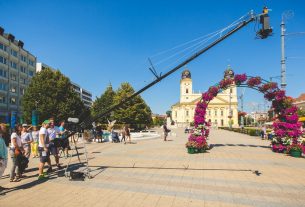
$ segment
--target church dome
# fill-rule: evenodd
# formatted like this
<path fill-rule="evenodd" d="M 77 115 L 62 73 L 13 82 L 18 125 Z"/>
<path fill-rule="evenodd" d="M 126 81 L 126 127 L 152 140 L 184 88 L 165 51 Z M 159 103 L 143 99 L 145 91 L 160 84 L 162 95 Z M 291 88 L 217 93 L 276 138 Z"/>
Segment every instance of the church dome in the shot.
<path fill-rule="evenodd" d="M 186 71 L 185 69 L 182 73 L 181 79 L 186 79 L 187 78 L 191 79 L 191 75 L 190 71 L 186 69 Z"/>

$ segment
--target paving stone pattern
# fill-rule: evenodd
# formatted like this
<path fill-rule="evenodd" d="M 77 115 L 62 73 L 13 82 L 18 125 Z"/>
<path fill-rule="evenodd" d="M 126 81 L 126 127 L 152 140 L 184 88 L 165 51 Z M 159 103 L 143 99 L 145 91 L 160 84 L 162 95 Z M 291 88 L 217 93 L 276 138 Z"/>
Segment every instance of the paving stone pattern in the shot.
<path fill-rule="evenodd" d="M 132 144 L 114 143 L 96 143 L 86 144 L 93 177 L 92 179 L 83 181 L 70 181 L 64 177 L 57 177 L 63 175 L 63 171 L 51 173 L 49 180 L 37 181 L 37 174 L 38 158 L 31 159 L 29 168 L 25 178 L 17 183 L 9 183 L 8 174 L 8 168 L 0 181 L 0 185 L 12 189 L 6 190 L 6 194 L 0 196 L 0 207 L 20 206 L 24 207 L 55 206 L 71 206 L 144 207 L 171 207 L 240 206 L 264 206 L 268 207 L 279 206 L 305 206 L 305 158 L 295 158 L 282 154 L 272 153 L 269 147 L 269 141 L 237 133 L 220 130 L 213 130 L 208 141 L 216 146 L 209 153 L 193 154 L 186 154 L 185 144 L 187 136 L 182 129 L 173 129 L 177 136 L 169 136 L 170 141 L 165 142 L 161 139 L 145 140 Z M 68 159 L 61 159 L 62 164 L 67 165 Z M 77 158 L 73 157 L 72 161 L 77 167 Z"/>

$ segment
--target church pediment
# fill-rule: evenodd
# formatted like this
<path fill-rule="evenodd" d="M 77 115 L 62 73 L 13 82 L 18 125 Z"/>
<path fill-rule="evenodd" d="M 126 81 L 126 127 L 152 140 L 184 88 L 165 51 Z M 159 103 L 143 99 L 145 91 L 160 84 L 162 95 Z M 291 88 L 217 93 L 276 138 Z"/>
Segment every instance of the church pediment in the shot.
<path fill-rule="evenodd" d="M 211 103 L 209 104 L 229 104 L 229 100 L 225 100 L 223 97 L 217 96 L 209 102 Z M 200 101 L 201 97 L 198 98 L 191 102 L 192 104 L 196 104 Z"/>

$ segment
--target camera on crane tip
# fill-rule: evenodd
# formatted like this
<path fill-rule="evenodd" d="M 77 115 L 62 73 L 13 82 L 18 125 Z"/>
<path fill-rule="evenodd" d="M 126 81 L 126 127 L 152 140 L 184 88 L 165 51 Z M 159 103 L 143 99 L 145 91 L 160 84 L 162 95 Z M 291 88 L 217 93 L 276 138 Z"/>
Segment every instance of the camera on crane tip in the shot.
<path fill-rule="evenodd" d="M 84 130 L 83 129 L 80 125 L 79 123 L 79 119 L 77 118 L 68 118 L 67 122 L 65 124 L 65 128 L 67 131 L 74 132 L 83 133 Z"/>
<path fill-rule="evenodd" d="M 260 22 L 262 26 L 262 28 L 257 32 L 257 36 L 262 39 L 268 38 L 267 37 L 272 35 L 273 30 L 270 26 L 270 18 L 268 14 L 269 10 L 266 6 L 263 9 L 263 11 L 261 15 L 260 16 Z"/>

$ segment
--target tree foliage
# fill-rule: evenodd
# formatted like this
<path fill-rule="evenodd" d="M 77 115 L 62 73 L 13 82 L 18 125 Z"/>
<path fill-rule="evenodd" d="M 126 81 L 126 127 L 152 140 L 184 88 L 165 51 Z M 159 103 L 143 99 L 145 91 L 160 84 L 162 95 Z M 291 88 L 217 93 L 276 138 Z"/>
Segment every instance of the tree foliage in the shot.
<path fill-rule="evenodd" d="M 299 107 L 297 112 L 299 117 L 305 117 L 305 110 L 300 109 Z"/>
<path fill-rule="evenodd" d="M 69 117 L 77 117 L 84 116 L 86 109 L 78 94 L 73 90 L 70 80 L 66 77 L 59 71 L 53 71 L 50 69 L 45 69 L 35 75 L 31 81 L 22 99 L 23 113 L 24 118 L 27 123 L 30 123 L 31 119 L 31 115 L 32 111 L 36 109 L 39 115 L 39 123 L 48 118 L 53 117 L 57 120 L 65 120 Z"/>
<path fill-rule="evenodd" d="M 127 102 L 121 107 L 114 112 L 114 117 L 117 121 L 117 123 L 124 124 L 129 124 L 134 128 L 138 128 L 145 127 L 145 124 L 146 125 L 150 126 L 152 123 L 151 110 L 150 108 L 141 97 L 139 95 Z M 129 83 L 122 83 L 118 90 L 117 90 L 115 95 L 114 98 L 114 104 L 121 103 L 119 102 L 123 101 L 134 93 L 134 89 L 132 87 Z"/>
<path fill-rule="evenodd" d="M 153 125 L 155 126 L 159 126 L 163 125 L 166 121 L 166 118 L 161 118 L 163 117 L 156 116 L 153 120 Z"/>
<path fill-rule="evenodd" d="M 104 93 L 98 98 L 97 98 L 93 104 L 91 112 L 92 112 L 93 117 L 96 116 L 101 113 L 114 104 L 114 100 L 115 92 L 114 93 L 111 83 L 106 89 Z M 97 120 L 96 121 L 100 123 L 108 123 L 106 119 L 111 120 L 112 118 L 111 114 L 109 114 L 105 116 L 100 118 Z"/>

